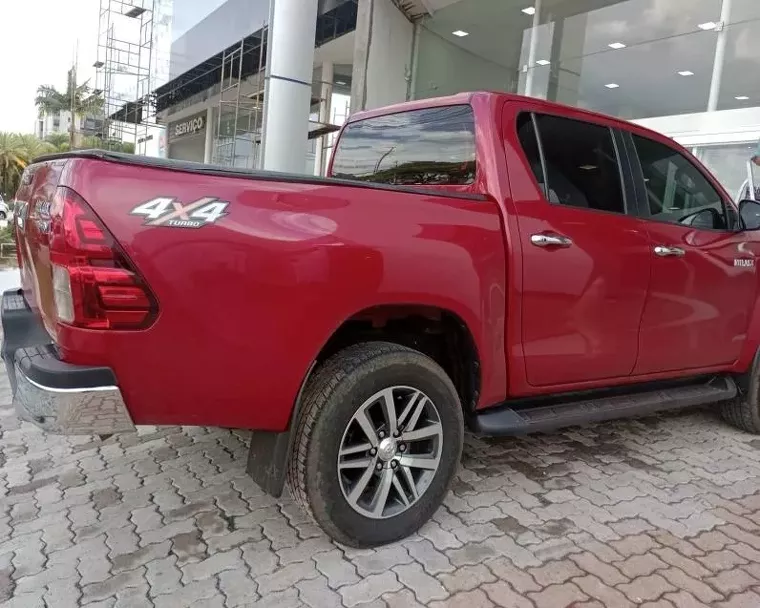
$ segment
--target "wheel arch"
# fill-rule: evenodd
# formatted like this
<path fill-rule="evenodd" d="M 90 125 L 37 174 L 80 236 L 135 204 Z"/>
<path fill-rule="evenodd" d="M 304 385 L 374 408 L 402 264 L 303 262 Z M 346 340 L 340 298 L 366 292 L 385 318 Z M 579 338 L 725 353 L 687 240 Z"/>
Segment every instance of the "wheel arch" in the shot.
<path fill-rule="evenodd" d="M 464 415 L 474 411 L 479 398 L 481 385 L 481 366 L 478 348 L 473 332 L 461 315 L 448 308 L 423 304 L 384 304 L 367 307 L 349 316 L 331 333 L 315 355 L 304 374 L 292 408 L 288 427 L 284 432 L 253 431 L 246 470 L 262 489 L 273 496 L 280 496 L 284 488 L 288 463 L 293 446 L 294 427 L 300 413 L 301 396 L 314 370 L 332 355 L 351 345 L 368 341 L 385 341 L 408 347 L 421 352 L 437 362 L 450 377 L 460 398 Z"/>

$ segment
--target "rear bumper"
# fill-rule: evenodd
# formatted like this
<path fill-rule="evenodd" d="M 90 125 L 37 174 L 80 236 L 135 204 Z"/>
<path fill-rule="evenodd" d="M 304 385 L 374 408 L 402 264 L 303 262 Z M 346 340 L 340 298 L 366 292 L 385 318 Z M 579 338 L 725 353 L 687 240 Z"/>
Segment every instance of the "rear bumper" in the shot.
<path fill-rule="evenodd" d="M 73 365 L 60 360 L 55 346 L 36 315 L 29 309 L 20 291 L 13 290 L 3 293 L 1 312 L 3 331 L 2 357 L 13 389 L 13 403 L 20 417 L 35 424 L 47 432 L 72 435 L 108 434 L 134 430 L 134 425 L 127 409 L 113 373 L 110 368 Z"/>

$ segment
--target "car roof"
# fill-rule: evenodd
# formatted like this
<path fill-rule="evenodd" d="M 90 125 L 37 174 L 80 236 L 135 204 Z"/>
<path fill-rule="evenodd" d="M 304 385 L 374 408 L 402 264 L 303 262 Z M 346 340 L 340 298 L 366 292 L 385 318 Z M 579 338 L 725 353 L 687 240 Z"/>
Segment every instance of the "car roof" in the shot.
<path fill-rule="evenodd" d="M 612 123 L 619 128 L 658 140 L 664 140 L 681 148 L 674 140 L 658 132 L 621 118 L 598 112 L 547 100 L 538 98 L 497 91 L 473 91 L 458 93 L 453 95 L 409 101 L 369 110 L 360 111 L 348 117 L 347 124 L 362 120 L 414 110 L 447 106 L 471 104 L 477 99 L 495 101 L 501 100 L 528 103 L 535 107 L 538 106 L 548 111 L 577 119 L 585 117 L 592 122 L 602 121 L 608 124 Z"/>

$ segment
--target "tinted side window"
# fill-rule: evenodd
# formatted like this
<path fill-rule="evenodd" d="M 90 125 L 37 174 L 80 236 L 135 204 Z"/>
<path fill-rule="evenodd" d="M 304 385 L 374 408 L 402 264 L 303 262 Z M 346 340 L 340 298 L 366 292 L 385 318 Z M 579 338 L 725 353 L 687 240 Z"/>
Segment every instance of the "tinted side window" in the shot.
<path fill-rule="evenodd" d="M 518 116 L 517 125 L 517 132 L 519 141 L 528 161 L 531 169 L 541 189 L 546 197 L 545 179 L 541 162 L 540 150 L 536 132 L 533 122 L 532 115 L 528 113 L 523 113 Z"/>
<path fill-rule="evenodd" d="M 359 121 L 347 126 L 338 143 L 333 164 L 333 177 L 399 185 L 459 185 L 473 183 L 476 171 L 476 149 L 473 112 L 470 106 L 448 106 L 411 111 Z"/>
<path fill-rule="evenodd" d="M 620 168 L 611 130 L 599 125 L 547 115 L 536 115 L 546 174 L 547 197 L 550 202 L 574 207 L 619 213 L 625 213 L 625 205 L 622 188 Z M 541 182 L 540 173 L 536 173 L 537 179 Z"/>
<path fill-rule="evenodd" d="M 700 170 L 681 154 L 668 146 L 646 138 L 634 135 L 633 138 L 640 161 L 645 182 L 651 218 L 672 223 L 679 223 L 700 228 L 715 229 L 727 229 L 728 225 L 725 208 L 721 196 L 712 186 Z"/>

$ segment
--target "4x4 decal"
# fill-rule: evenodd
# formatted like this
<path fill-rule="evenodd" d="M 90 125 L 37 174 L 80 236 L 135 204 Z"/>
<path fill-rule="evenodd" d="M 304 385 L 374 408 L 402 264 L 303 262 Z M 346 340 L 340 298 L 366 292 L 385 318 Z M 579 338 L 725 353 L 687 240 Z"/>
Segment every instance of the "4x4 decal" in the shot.
<path fill-rule="evenodd" d="M 229 203 L 214 197 L 205 197 L 185 205 L 171 197 L 159 197 L 143 203 L 131 210 L 130 214 L 145 217 L 144 225 L 151 226 L 164 226 L 180 228 L 189 228 L 196 229 L 208 224 L 212 224 L 229 214 L 225 211 Z"/>

